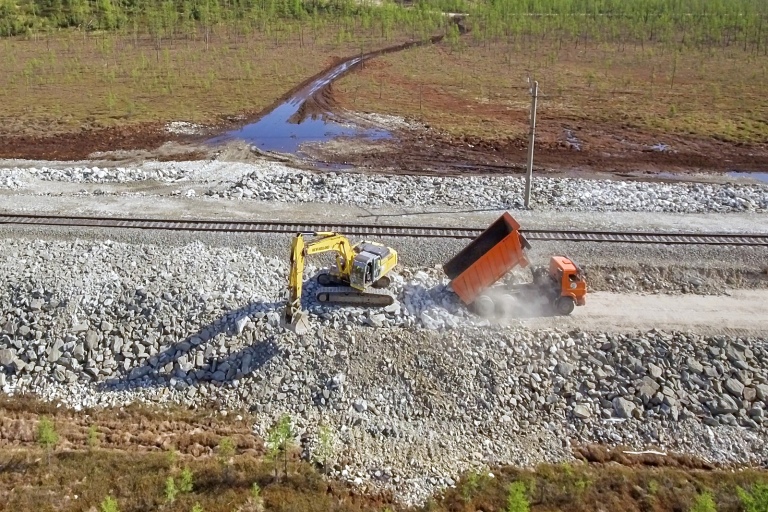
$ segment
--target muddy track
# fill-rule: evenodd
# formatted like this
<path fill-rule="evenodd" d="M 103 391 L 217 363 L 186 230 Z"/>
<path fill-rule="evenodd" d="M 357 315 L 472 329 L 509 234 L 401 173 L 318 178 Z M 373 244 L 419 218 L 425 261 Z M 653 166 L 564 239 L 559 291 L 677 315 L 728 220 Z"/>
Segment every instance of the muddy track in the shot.
<path fill-rule="evenodd" d="M 316 114 L 332 114 L 335 106 L 329 86 L 332 81 L 363 65 L 365 61 L 383 55 L 441 41 L 445 35 L 437 35 L 425 40 L 413 41 L 342 59 L 296 85 L 267 107 L 253 116 L 247 117 L 245 124 L 242 118 L 226 120 L 204 135 L 188 135 L 170 134 L 164 128 L 164 123 L 147 123 L 118 127 L 95 129 L 86 129 L 76 133 L 66 133 L 49 136 L 23 136 L 3 138 L 0 147 L 0 158 L 15 159 L 55 160 L 60 161 L 89 159 L 93 153 L 140 150 L 154 150 L 169 141 L 199 145 L 217 133 L 221 133 L 258 120 L 282 104 L 291 101 L 302 101 L 298 115 L 292 118 L 290 122 L 300 122 L 308 116 Z M 165 154 L 157 160 L 190 160 L 206 158 L 208 150 Z M 329 81 L 324 78 L 343 65 L 343 71 L 334 75 Z M 455 18 L 461 32 L 466 33 L 460 18 Z M 319 88 L 314 85 L 319 82 L 323 85 Z"/>
<path fill-rule="evenodd" d="M 260 121 L 286 106 L 292 106 L 278 122 L 296 125 L 303 121 L 320 117 L 355 126 L 381 128 L 373 121 L 361 119 L 342 108 L 333 91 L 333 83 L 376 57 L 442 41 L 445 35 L 437 35 L 428 39 L 409 42 L 338 60 L 321 71 L 297 84 L 266 108 L 252 116 L 226 119 L 203 135 L 176 135 L 168 133 L 161 123 L 82 131 L 78 133 L 43 137 L 25 136 L 5 138 L 0 142 L 0 158 L 22 158 L 44 160 L 76 160 L 94 158 L 94 153 L 107 153 L 102 159 L 121 160 L 126 152 L 141 152 L 135 157 L 159 160 L 190 160 L 213 158 L 218 148 L 206 143 L 212 140 L 221 142 L 234 138 L 227 133 Z M 707 172 L 720 173 L 735 170 L 759 171 L 768 169 L 768 144 L 734 144 L 702 137 L 665 136 L 675 151 L 655 151 L 651 149 L 660 136 L 628 127 L 590 121 L 581 133 L 583 120 L 560 118 L 541 123 L 537 130 L 536 172 L 540 173 L 662 181 L 677 181 L 657 176 L 658 172 Z M 492 140 L 465 136 L 453 136 L 432 130 L 395 130 L 390 131 L 396 138 L 371 141 L 367 139 L 315 146 L 299 153 L 317 164 L 335 166 L 354 166 L 363 170 L 396 169 L 399 173 L 455 175 L 478 174 L 518 174 L 524 171 L 528 141 L 524 138 Z M 573 131 L 578 136 L 580 146 L 577 150 L 562 135 Z M 509 112 L 510 122 L 521 123 L 526 114 L 522 112 Z M 469 32 L 460 16 L 455 21 L 462 36 Z M 170 141 L 180 143 L 169 149 L 159 147 Z"/>
<path fill-rule="evenodd" d="M 165 142 L 170 138 L 160 123 L 152 123 L 132 126 L 100 129 L 85 130 L 75 133 L 66 133 L 49 136 L 28 136 L 4 137 L 0 143 L 0 158 L 15 158 L 64 161 L 85 159 L 94 152 L 100 152 L 156 148 Z M 187 153 L 187 159 L 192 157 Z"/>
<path fill-rule="evenodd" d="M 562 134 L 569 124 L 550 123 L 549 128 L 542 123 L 537 129 L 535 164 L 536 171 L 609 172 L 612 176 L 636 179 L 638 172 L 653 172 L 653 181 L 660 181 L 655 175 L 658 171 L 677 172 L 725 172 L 740 169 L 760 171 L 768 168 L 768 148 L 758 145 L 751 146 L 700 139 L 680 139 L 680 150 L 673 152 L 659 152 L 642 149 L 617 147 L 616 138 L 631 140 L 652 139 L 649 134 L 604 126 L 590 127 L 598 134 L 580 150 L 570 149 L 562 139 Z M 524 172 L 527 156 L 528 139 L 486 140 L 475 137 L 465 137 L 423 132 L 406 134 L 395 143 L 388 141 L 375 142 L 379 150 L 351 153 L 333 153 L 320 150 L 314 156 L 330 164 L 342 164 L 372 168 L 395 168 L 406 174 L 432 174 L 437 171 L 441 174 L 516 174 Z M 330 105 L 337 103 L 332 99 Z"/>
<path fill-rule="evenodd" d="M 413 41 L 373 51 L 365 54 L 344 59 L 330 66 L 294 87 L 268 107 L 261 111 L 252 121 L 257 120 L 272 111 L 283 103 L 291 101 L 303 101 L 296 114 L 289 121 L 298 124 L 312 114 L 333 114 L 338 117 L 343 117 L 343 113 L 337 111 L 337 105 L 333 97 L 331 87 L 332 83 L 349 73 L 359 69 L 367 61 L 376 57 L 442 41 L 445 35 L 437 35 L 425 40 Z M 340 72 L 334 73 L 338 68 L 343 68 Z M 462 28 L 463 33 L 467 31 Z"/>
<path fill-rule="evenodd" d="M 390 138 L 390 131 L 376 123 L 362 121 L 353 114 L 337 107 L 331 89 L 333 83 L 353 70 L 360 69 L 369 60 L 385 54 L 399 52 L 415 47 L 437 43 L 443 39 L 445 35 L 436 35 L 429 38 L 404 43 L 342 59 L 302 82 L 284 94 L 250 121 L 220 132 L 215 137 L 200 141 L 211 147 L 220 147 L 224 144 L 235 141 L 242 141 L 254 148 L 271 153 L 289 153 L 304 157 L 303 144 L 329 141 L 341 137 L 358 137 L 365 131 L 364 141 L 370 138 Z M 458 25 L 460 33 L 467 33 L 458 17 L 452 21 Z"/>

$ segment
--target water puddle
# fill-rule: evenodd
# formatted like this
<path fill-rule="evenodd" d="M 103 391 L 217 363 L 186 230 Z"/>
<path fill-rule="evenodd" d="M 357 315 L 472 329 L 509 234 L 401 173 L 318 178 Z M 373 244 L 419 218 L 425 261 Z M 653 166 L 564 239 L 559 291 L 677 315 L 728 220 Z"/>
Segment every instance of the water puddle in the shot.
<path fill-rule="evenodd" d="M 324 102 L 321 90 L 365 59 L 359 56 L 343 62 L 330 70 L 295 93 L 288 99 L 256 122 L 235 130 L 229 131 L 208 141 L 214 145 L 234 140 L 243 140 L 255 146 L 260 150 L 295 154 L 299 152 L 300 145 L 307 142 L 324 142 L 340 137 L 361 137 L 371 140 L 387 139 L 393 137 L 389 131 L 381 129 L 360 127 L 337 122 L 329 113 L 330 109 Z"/>
<path fill-rule="evenodd" d="M 374 51 L 348 59 L 333 67 L 295 92 L 285 101 L 255 122 L 238 129 L 229 131 L 208 140 L 209 144 L 220 144 L 235 140 L 243 140 L 264 151 L 299 154 L 301 144 L 309 142 L 326 142 L 337 138 L 348 137 L 364 138 L 370 140 L 389 139 L 393 137 L 392 131 L 382 128 L 366 127 L 347 122 L 332 115 L 334 105 L 329 93 L 328 85 L 361 63 L 378 56 L 424 45 L 437 43 L 444 39 L 445 33 L 422 40 L 408 42 Z M 465 14 L 450 15 L 451 21 L 457 25 L 461 36 L 470 32 L 463 24 Z"/>
<path fill-rule="evenodd" d="M 768 183 L 768 172 L 761 172 L 739 171 L 732 171 L 727 173 L 727 175 L 736 178 L 748 178 L 756 180 L 764 183 Z"/>

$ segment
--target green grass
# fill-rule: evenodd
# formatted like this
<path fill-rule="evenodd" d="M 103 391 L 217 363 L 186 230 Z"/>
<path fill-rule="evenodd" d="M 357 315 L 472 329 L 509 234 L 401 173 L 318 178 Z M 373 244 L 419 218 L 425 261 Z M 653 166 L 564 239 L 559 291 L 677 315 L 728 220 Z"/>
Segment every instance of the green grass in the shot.
<path fill-rule="evenodd" d="M 100 506 L 111 498 L 121 511 L 157 510 L 188 511 L 197 503 L 206 511 L 257 510 L 260 503 L 266 511 L 304 512 L 389 510 L 409 512 L 438 511 L 466 512 L 479 510 L 534 511 L 569 510 L 573 511 L 616 510 L 635 512 L 650 510 L 661 512 L 680 510 L 735 512 L 743 510 L 762 510 L 768 473 L 758 470 L 730 471 L 709 471 L 611 465 L 543 465 L 534 470 L 500 467 L 480 473 L 468 473 L 452 488 L 439 493 L 422 506 L 410 508 L 398 505 L 386 494 L 361 495 L 342 484 L 327 481 L 315 467 L 300 461 L 292 462 L 288 475 L 275 480 L 271 465 L 261 457 L 241 453 L 236 455 L 228 475 L 214 457 L 184 457 L 184 464 L 194 476 L 194 486 L 182 491 L 176 484 L 170 500 L 167 481 L 174 470 L 162 452 L 102 450 L 59 451 L 50 466 L 41 461 L 39 448 L 22 448 L 0 450 L 0 492 L 5 510 L 75 511 Z"/>
<path fill-rule="evenodd" d="M 216 32 L 207 43 L 201 37 L 163 42 L 159 49 L 149 36 L 138 37 L 114 33 L 91 34 L 84 37 L 76 32 L 65 32 L 45 40 L 15 38 L 0 41 L 0 101 L 4 105 L 0 115 L 0 136 L 35 135 L 78 132 L 85 129 L 182 120 L 198 123 L 218 124 L 230 116 L 254 114 L 267 107 L 296 85 L 334 63 L 335 59 L 359 53 L 361 48 L 368 50 L 400 42 L 410 36 L 401 33 L 384 36 L 369 29 L 357 28 L 354 42 L 337 43 L 332 30 L 322 26 L 312 28 L 303 23 L 305 33 L 300 37 L 300 24 L 284 24 L 280 30 L 251 33 L 245 36 L 223 30 Z"/>
<path fill-rule="evenodd" d="M 525 41 L 475 41 L 466 36 L 460 48 L 453 48 L 447 43 L 414 49 L 385 56 L 367 65 L 363 71 L 346 76 L 334 88 L 343 107 L 416 118 L 455 136 L 469 135 L 487 139 L 523 138 L 526 134 L 530 101 L 527 78 L 538 80 L 541 94 L 538 112 L 542 124 L 582 126 L 607 133 L 627 129 L 665 136 L 671 134 L 732 142 L 768 143 L 768 104 L 765 100 L 764 84 L 768 82 L 768 56 L 744 51 L 741 47 L 671 50 L 660 43 L 623 45 L 611 42 L 591 44 L 586 49 L 573 38 L 561 47 L 556 35 L 542 35 L 532 45 Z"/>
<path fill-rule="evenodd" d="M 142 406 L 76 412 L 28 397 L 0 398 L 0 413 L 4 422 L 4 446 L 0 453 L 0 510 L 70 511 L 119 509 L 124 512 L 148 510 L 189 511 L 197 504 L 205 511 L 327 511 L 458 512 L 515 510 L 539 512 L 559 510 L 580 511 L 610 510 L 663 512 L 716 509 L 721 512 L 762 512 L 768 502 L 768 471 L 755 469 L 702 470 L 709 466 L 689 457 L 671 455 L 651 463 L 669 462 L 669 466 L 625 466 L 619 463 L 592 463 L 544 464 L 532 469 L 496 467 L 467 472 L 454 486 L 436 494 L 421 507 L 399 506 L 388 492 L 364 494 L 359 488 L 325 478 L 317 465 L 300 460 L 296 447 L 289 450 L 288 464 L 281 465 L 279 479 L 274 476 L 274 462 L 250 429 L 257 418 L 246 411 L 236 411 L 243 419 L 218 415 L 215 409 L 165 408 Z M 45 459 L 45 447 L 37 444 L 37 426 L 42 418 L 50 419 L 59 437 L 49 465 Z M 611 454 L 592 446 L 590 460 L 626 460 L 620 450 Z M 98 447 L 89 442 L 93 425 L 101 437 Z"/>
<path fill-rule="evenodd" d="M 583 464 L 572 465 L 542 465 L 534 470 L 523 470 L 506 467 L 492 469 L 493 478 L 485 474 L 469 473 L 460 480 L 454 489 L 450 489 L 435 497 L 430 504 L 419 508 L 420 511 L 465 512 L 480 510 L 526 510 L 527 504 L 532 512 L 562 510 L 574 511 L 617 510 L 628 512 L 652 511 L 656 512 L 715 510 L 706 507 L 713 504 L 719 512 L 738 512 L 743 510 L 738 488 L 746 486 L 760 491 L 760 483 L 768 481 L 768 472 L 762 470 L 720 471 L 687 470 L 671 467 L 655 467 Z"/>

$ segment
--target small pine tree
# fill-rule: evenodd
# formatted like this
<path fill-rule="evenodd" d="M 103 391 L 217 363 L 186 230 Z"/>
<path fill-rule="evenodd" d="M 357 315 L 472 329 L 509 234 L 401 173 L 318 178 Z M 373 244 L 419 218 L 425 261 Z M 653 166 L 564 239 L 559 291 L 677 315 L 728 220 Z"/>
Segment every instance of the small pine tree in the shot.
<path fill-rule="evenodd" d="M 261 496 L 261 488 L 255 481 L 252 485 L 250 492 L 250 495 L 245 505 L 239 509 L 239 512 L 262 512 L 264 509 L 263 500 Z"/>
<path fill-rule="evenodd" d="M 187 493 L 192 492 L 193 488 L 193 474 L 191 470 L 186 466 L 182 471 L 180 478 L 179 490 L 183 493 Z"/>
<path fill-rule="evenodd" d="M 712 496 L 712 494 L 708 492 L 705 492 L 697 495 L 693 505 L 689 510 L 689 512 L 717 512 L 717 508 Z"/>
<path fill-rule="evenodd" d="M 758 483 L 754 484 L 751 492 L 747 492 L 742 487 L 737 487 L 737 494 L 746 512 L 764 512 L 768 511 L 768 484 Z"/>
<path fill-rule="evenodd" d="M 507 507 L 506 512 L 529 512 L 530 508 L 529 502 L 525 494 L 525 484 L 522 482 L 514 482 L 509 487 L 507 501 Z"/>
<path fill-rule="evenodd" d="M 280 432 L 280 436 L 282 440 L 282 445 L 281 449 L 283 453 L 284 463 L 284 473 L 287 478 L 288 472 L 288 454 L 293 444 L 294 439 L 294 435 L 291 423 L 291 418 L 287 415 L 285 415 L 280 418 L 278 425 Z"/>
<path fill-rule="evenodd" d="M 50 466 L 51 453 L 56 444 L 58 443 L 59 437 L 55 430 L 54 425 L 49 418 L 43 417 L 38 424 L 37 435 L 37 440 L 41 447 L 45 450 L 47 462 Z"/>
<path fill-rule="evenodd" d="M 175 484 L 173 477 L 167 477 L 165 485 L 165 497 L 167 503 L 173 503 L 175 500 L 178 493 L 178 490 Z"/>
<path fill-rule="evenodd" d="M 273 427 L 268 431 L 267 436 L 266 451 L 267 459 L 273 461 L 274 464 L 275 480 L 279 480 L 278 469 L 278 456 L 280 452 L 282 443 L 281 433 L 277 427 L 277 425 L 273 425 Z"/>
<path fill-rule="evenodd" d="M 197 504 L 196 502 L 191 511 L 192 512 L 203 512 L 203 509 L 199 502 Z"/>
<path fill-rule="evenodd" d="M 278 480 L 278 465 L 279 455 L 283 454 L 284 464 L 284 473 L 287 477 L 288 471 L 288 452 L 293 441 L 293 434 L 290 416 L 284 415 L 271 427 L 267 435 L 267 457 L 274 462 L 275 476 L 275 480 Z"/>
<path fill-rule="evenodd" d="M 228 437 L 222 437 L 219 442 L 218 449 L 218 458 L 224 472 L 225 478 L 229 479 L 229 476 L 232 459 L 235 452 L 234 442 Z"/>
<path fill-rule="evenodd" d="M 98 445 L 98 433 L 95 425 L 90 425 L 88 433 L 88 446 L 90 450 L 95 449 Z"/>
<path fill-rule="evenodd" d="M 312 458 L 315 463 L 321 464 L 323 468 L 323 472 L 327 473 L 328 467 L 328 460 L 333 456 L 334 442 L 334 435 L 330 427 L 326 425 L 322 425 L 319 430 L 317 449 L 312 454 Z"/>
<path fill-rule="evenodd" d="M 177 453 L 173 447 L 171 447 L 171 449 L 167 452 L 166 457 L 167 462 L 170 470 L 173 472 L 176 468 L 177 460 L 178 458 Z"/>
<path fill-rule="evenodd" d="M 101 512 L 119 512 L 118 504 L 115 498 L 111 497 L 112 496 L 107 496 L 100 505 Z"/>

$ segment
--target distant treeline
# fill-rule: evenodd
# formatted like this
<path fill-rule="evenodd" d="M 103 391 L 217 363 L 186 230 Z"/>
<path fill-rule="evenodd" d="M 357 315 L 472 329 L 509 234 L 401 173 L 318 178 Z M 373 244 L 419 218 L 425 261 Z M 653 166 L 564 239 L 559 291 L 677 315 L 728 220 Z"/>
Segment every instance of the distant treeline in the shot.
<path fill-rule="evenodd" d="M 353 15 L 368 7 L 352 0 L 320 0 L 316 1 L 290 0 L 0 0 L 0 36 L 16 35 L 51 29 L 75 27 L 84 30 L 112 30 L 138 26 L 143 29 L 154 23 L 179 25 L 213 24 L 234 20 L 252 18 L 300 18 L 312 15 L 327 14 L 343 16 Z"/>
<path fill-rule="evenodd" d="M 73 27 L 83 31 L 120 30 L 168 35 L 193 34 L 202 27 L 209 29 L 218 25 L 237 26 L 242 30 L 267 30 L 272 21 L 357 20 L 362 26 L 377 27 L 387 30 L 398 24 L 425 32 L 445 23 L 441 12 L 469 13 L 474 37 L 486 40 L 513 40 L 519 36 L 528 37 L 547 35 L 562 40 L 606 41 L 628 43 L 658 42 L 703 47 L 740 45 L 751 51 L 767 51 L 765 41 L 768 30 L 768 0 L 404 0 L 36 0 L 0 0 L 0 36 L 32 34 Z"/>

